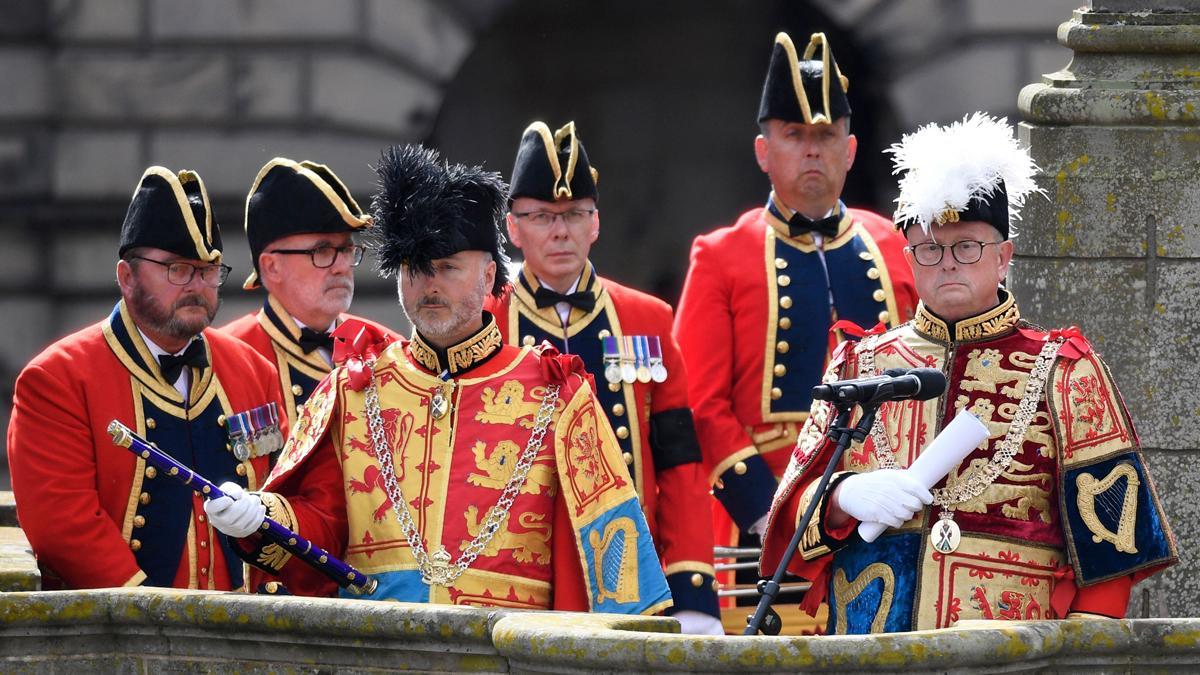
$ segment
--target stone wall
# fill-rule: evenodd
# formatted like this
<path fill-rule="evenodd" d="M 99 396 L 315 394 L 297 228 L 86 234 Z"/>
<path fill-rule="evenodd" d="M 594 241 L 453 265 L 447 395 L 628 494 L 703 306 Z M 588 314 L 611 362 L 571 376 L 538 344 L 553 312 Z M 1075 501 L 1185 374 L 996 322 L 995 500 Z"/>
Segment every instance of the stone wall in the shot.
<path fill-rule="evenodd" d="M 270 672 L 315 673 L 416 672 L 694 673 L 818 672 L 843 673 L 1115 673 L 1193 670 L 1200 666 L 1200 620 L 981 622 L 950 629 L 878 636 L 812 637 L 703 637 L 678 635 L 674 619 L 597 614 L 525 612 L 369 601 L 260 596 L 156 589 L 120 589 L 77 592 L 0 594 L 0 668 L 8 672 Z"/>
<path fill-rule="evenodd" d="M 1161 497 L 1180 541 L 1181 565 L 1135 590 L 1129 616 L 1191 616 L 1200 611 L 1200 581 L 1193 575 L 1200 541 L 1194 493 L 1200 449 L 1200 403 L 1194 391 L 1200 372 L 1200 321 L 1195 306 L 1200 287 L 1200 28 L 1200 1 L 1094 0 L 1058 28 L 1058 41 L 1075 52 L 1070 64 L 1020 92 L 1023 122 L 1019 132 L 1044 172 L 1038 181 L 1049 199 L 1031 198 L 1022 225 L 1012 283 L 1031 318 L 1048 326 L 1080 325 L 1110 366 L 1135 421 Z"/>

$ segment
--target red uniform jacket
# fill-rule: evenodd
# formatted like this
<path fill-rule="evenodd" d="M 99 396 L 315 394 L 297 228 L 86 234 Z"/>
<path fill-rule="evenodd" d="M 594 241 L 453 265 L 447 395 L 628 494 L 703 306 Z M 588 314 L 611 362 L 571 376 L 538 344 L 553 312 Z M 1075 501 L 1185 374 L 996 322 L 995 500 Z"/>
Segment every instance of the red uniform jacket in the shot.
<path fill-rule="evenodd" d="M 270 467 L 266 454 L 240 463 L 231 452 L 224 423 L 228 416 L 270 404 L 281 405 L 274 368 L 245 344 L 210 329 L 203 332 L 211 367 L 192 370 L 189 402 L 164 378 L 121 302 L 108 319 L 56 342 L 30 362 L 17 379 L 7 441 L 8 455 L 20 523 L 40 563 L 46 587 L 86 588 L 144 584 L 223 590 L 242 586 L 242 564 L 229 550 L 227 541 L 207 523 L 200 498 L 185 486 L 147 466 L 144 460 L 113 444 L 106 428 L 113 419 L 120 421 L 214 483 L 233 481 L 252 491 L 262 484 Z M 286 420 L 279 431 L 286 436 Z"/>
<path fill-rule="evenodd" d="M 525 269 L 500 299 L 489 298 L 487 308 L 495 315 L 507 343 L 532 345 L 547 341 L 561 351 L 578 355 L 595 380 L 598 397 L 614 429 L 630 474 L 633 478 L 675 602 L 672 612 L 687 609 L 719 615 L 714 583 L 712 528 L 710 521 L 695 514 L 707 511 L 710 500 L 687 396 L 687 372 L 671 333 L 672 313 L 670 306 L 654 297 L 597 276 L 589 263 L 582 274 L 576 290 L 591 295 L 596 305 L 588 311 L 572 306 L 565 329 L 554 305 L 538 309 L 534 296 L 540 283 Z M 620 338 L 638 336 L 657 338 L 666 375 L 664 382 L 608 382 L 602 337 Z"/>
<path fill-rule="evenodd" d="M 820 255 L 810 235 L 788 236 L 787 216 L 792 213 L 773 196 L 767 206 L 744 213 L 736 224 L 696 238 L 691 251 L 691 264 L 675 320 L 675 333 L 689 372 L 690 395 L 708 478 L 727 513 L 743 531 L 767 513 L 776 480 L 787 464 L 788 453 L 775 451 L 792 447 L 810 406 L 810 388 L 818 383 L 836 339 L 829 331 L 837 320 L 848 320 L 867 328 L 879 322 L 894 326 L 910 320 L 917 301 L 910 269 L 901 254 L 905 241 L 888 220 L 867 211 L 845 208 L 837 236 L 823 242 Z"/>

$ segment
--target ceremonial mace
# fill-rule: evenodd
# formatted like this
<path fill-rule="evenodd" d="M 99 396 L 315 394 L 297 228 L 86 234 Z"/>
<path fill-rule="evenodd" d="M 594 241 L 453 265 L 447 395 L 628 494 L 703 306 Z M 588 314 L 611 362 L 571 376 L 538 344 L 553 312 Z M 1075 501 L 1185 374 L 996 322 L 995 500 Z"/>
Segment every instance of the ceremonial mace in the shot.
<path fill-rule="evenodd" d="M 258 531 L 262 537 L 280 546 L 355 595 L 370 595 L 376 590 L 377 581 L 350 566 L 274 520 L 264 516 Z M 114 443 L 129 450 L 206 498 L 213 499 L 226 496 L 218 487 L 179 462 L 167 453 L 153 446 L 119 421 L 113 420 L 108 427 Z"/>

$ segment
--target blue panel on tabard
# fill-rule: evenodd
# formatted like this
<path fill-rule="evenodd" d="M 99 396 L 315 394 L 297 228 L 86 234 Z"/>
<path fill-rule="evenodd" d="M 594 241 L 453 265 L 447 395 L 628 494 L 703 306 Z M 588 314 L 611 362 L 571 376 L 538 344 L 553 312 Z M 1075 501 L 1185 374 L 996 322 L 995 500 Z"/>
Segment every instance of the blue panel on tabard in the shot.
<path fill-rule="evenodd" d="M 389 600 L 404 602 L 428 603 L 430 599 L 430 588 L 422 580 L 420 572 L 416 570 L 405 570 L 403 571 L 383 572 L 370 575 L 378 584 L 374 593 L 368 596 L 358 595 L 344 588 L 339 589 L 338 597 L 350 599 Z"/>
<path fill-rule="evenodd" d="M 580 534 L 592 596 L 592 610 L 599 612 L 637 614 L 670 598 L 670 592 L 662 573 L 661 566 L 636 497 L 608 510 L 606 514 L 583 528 Z"/>
<path fill-rule="evenodd" d="M 882 632 L 908 631 L 912 629 L 912 615 L 922 534 L 918 532 L 883 535 L 873 543 L 866 543 L 855 536 L 852 543 L 835 554 L 830 577 L 828 599 L 830 606 L 828 633 L 865 634 L 871 632 L 871 626 L 880 607 L 886 582 L 882 579 L 871 581 L 857 596 L 846 603 L 845 627 L 839 626 L 834 584 L 839 572 L 844 573 L 846 581 L 855 582 L 871 564 L 879 563 L 891 570 L 892 584 L 892 600 Z"/>

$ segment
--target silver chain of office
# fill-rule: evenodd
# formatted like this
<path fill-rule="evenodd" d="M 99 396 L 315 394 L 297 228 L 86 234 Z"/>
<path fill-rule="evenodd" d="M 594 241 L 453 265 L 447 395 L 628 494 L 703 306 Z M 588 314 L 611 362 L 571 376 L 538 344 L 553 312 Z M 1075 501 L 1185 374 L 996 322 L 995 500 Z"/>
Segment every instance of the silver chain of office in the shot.
<path fill-rule="evenodd" d="M 428 585 L 450 586 L 464 572 L 486 548 L 495 534 L 501 530 L 517 495 L 522 487 L 538 453 L 542 447 L 545 434 L 552 419 L 559 395 L 559 385 L 548 386 L 536 416 L 529 440 L 497 502 L 488 512 L 476 535 L 464 549 L 456 562 L 452 562 L 443 545 L 433 556 L 429 555 L 398 484 L 389 447 L 383 429 L 378 390 L 374 374 L 374 360 L 367 364 L 371 379 L 365 396 L 365 409 L 376 456 L 384 478 L 385 486 L 398 522 L 409 544 L 411 552 L 417 563 L 424 582 Z"/>

